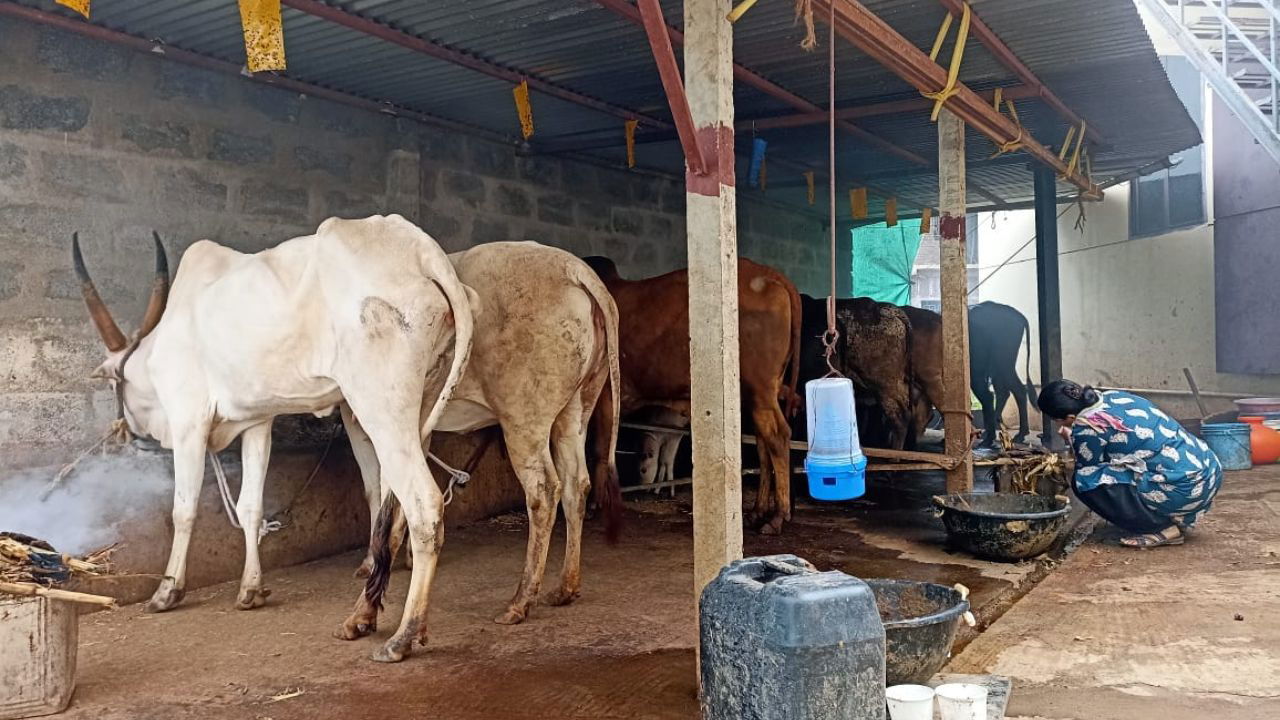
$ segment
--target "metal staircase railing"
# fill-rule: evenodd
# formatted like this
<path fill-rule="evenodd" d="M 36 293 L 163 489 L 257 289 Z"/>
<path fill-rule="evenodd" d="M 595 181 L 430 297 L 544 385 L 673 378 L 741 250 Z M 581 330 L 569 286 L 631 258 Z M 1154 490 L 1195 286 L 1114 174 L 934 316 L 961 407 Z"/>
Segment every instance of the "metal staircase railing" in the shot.
<path fill-rule="evenodd" d="M 1223 102 L 1243 123 L 1251 134 L 1276 162 L 1280 162 L 1280 64 L 1277 60 L 1277 31 L 1280 24 L 1280 0 L 1137 0 L 1174 40 Z"/>

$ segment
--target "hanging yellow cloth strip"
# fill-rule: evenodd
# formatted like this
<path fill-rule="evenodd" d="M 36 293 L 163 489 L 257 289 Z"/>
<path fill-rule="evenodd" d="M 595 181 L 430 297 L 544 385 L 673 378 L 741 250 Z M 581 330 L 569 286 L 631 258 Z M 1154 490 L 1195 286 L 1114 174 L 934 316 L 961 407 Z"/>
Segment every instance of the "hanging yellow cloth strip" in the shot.
<path fill-rule="evenodd" d="M 519 120 L 523 139 L 528 140 L 534 133 L 534 128 L 527 81 L 523 81 L 512 89 Z"/>
<path fill-rule="evenodd" d="M 635 131 L 638 124 L 638 120 L 632 119 L 625 121 L 626 155 L 628 168 L 634 168 L 636 163 L 635 156 Z M 523 116 L 522 118 L 522 127 L 523 125 Z"/>
<path fill-rule="evenodd" d="M 927 207 L 922 209 L 920 221 L 920 231 L 922 235 L 930 233 L 930 229 L 932 216 L 932 209 Z"/>
<path fill-rule="evenodd" d="M 286 69 L 286 64 L 280 0 L 238 0 L 246 52 L 246 67 L 251 72 L 272 71 L 282 71 Z"/>
<path fill-rule="evenodd" d="M 868 218 L 867 189 L 864 187 L 851 189 L 849 193 L 852 217 L 855 219 L 864 219 Z"/>
<path fill-rule="evenodd" d="M 735 23 L 749 10 L 756 4 L 757 0 L 743 0 L 736 6 L 735 6 L 727 16 L 727 20 L 731 23 Z"/>
<path fill-rule="evenodd" d="M 71 9 L 88 19 L 90 14 L 90 4 L 91 0 L 56 0 L 56 3 Z"/>
<path fill-rule="evenodd" d="M 815 203 L 815 177 L 813 171 L 807 171 L 803 173 L 806 180 L 807 186 L 807 195 L 808 205 L 813 206 Z"/>
<path fill-rule="evenodd" d="M 897 201 L 896 197 L 890 197 L 885 202 L 885 219 L 886 227 L 892 227 L 896 226 L 898 222 Z"/>
<path fill-rule="evenodd" d="M 951 58 L 946 85 L 939 91 L 921 93 L 925 97 L 935 101 L 934 107 L 931 113 L 931 120 L 936 122 L 941 109 L 946 101 L 959 92 L 957 82 L 967 40 L 971 18 L 971 10 L 969 4 L 965 3 Z M 948 14 L 939 29 L 930 53 L 930 59 L 936 61 L 952 22 L 952 15 Z"/>
<path fill-rule="evenodd" d="M 759 175 L 759 187 L 762 192 L 767 189 L 767 155 L 764 159 L 762 157 Z"/>

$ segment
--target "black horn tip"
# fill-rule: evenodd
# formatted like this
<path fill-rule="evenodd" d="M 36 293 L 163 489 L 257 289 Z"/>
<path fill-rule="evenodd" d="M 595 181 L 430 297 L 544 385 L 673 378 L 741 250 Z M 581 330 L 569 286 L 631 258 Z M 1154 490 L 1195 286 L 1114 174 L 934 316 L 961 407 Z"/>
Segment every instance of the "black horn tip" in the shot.
<path fill-rule="evenodd" d="M 88 273 L 84 261 L 78 238 L 78 232 L 74 232 L 72 242 L 72 256 L 74 269 L 78 278 L 83 282 L 88 279 Z"/>
<path fill-rule="evenodd" d="M 157 276 L 162 276 L 167 282 L 169 275 L 169 270 L 166 251 L 158 232 L 153 230 L 152 234 L 155 248 L 155 268 Z"/>

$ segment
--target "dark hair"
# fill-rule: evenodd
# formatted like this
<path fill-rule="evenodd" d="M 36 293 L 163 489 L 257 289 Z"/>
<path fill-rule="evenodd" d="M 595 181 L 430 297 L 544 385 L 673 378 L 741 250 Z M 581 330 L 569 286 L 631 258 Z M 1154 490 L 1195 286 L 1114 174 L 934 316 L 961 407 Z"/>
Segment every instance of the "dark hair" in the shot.
<path fill-rule="evenodd" d="M 1074 415 L 1099 401 L 1101 395 L 1091 386 L 1082 386 L 1070 380 L 1060 379 L 1046 384 L 1039 395 L 1037 404 L 1041 411 L 1056 421 Z"/>

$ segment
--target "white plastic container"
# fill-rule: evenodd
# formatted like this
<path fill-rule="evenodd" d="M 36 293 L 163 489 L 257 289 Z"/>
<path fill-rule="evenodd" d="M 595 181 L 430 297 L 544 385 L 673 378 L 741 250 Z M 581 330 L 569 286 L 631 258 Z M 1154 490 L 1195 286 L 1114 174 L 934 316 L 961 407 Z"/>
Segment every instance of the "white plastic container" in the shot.
<path fill-rule="evenodd" d="M 866 460 L 861 451 L 855 409 L 852 381 L 845 378 L 825 378 L 806 382 L 806 407 L 808 434 L 808 453 L 805 460 L 805 467 L 809 482 L 810 495 L 816 500 L 837 501 L 854 499 L 864 494 Z"/>
<path fill-rule="evenodd" d="M 939 685 L 936 689 L 936 696 L 940 720 L 987 720 L 987 689 L 980 685 L 964 683 Z"/>
<path fill-rule="evenodd" d="M 73 604 L 40 597 L 16 597 L 0 594 L 0 720 L 8 720 L 54 714 L 66 709 L 74 692 L 78 633 L 78 611 Z"/>
<path fill-rule="evenodd" d="M 920 685 L 905 684 L 890 687 L 886 689 L 886 697 L 890 720 L 934 720 L 934 702 L 935 692 L 931 687 Z"/>

